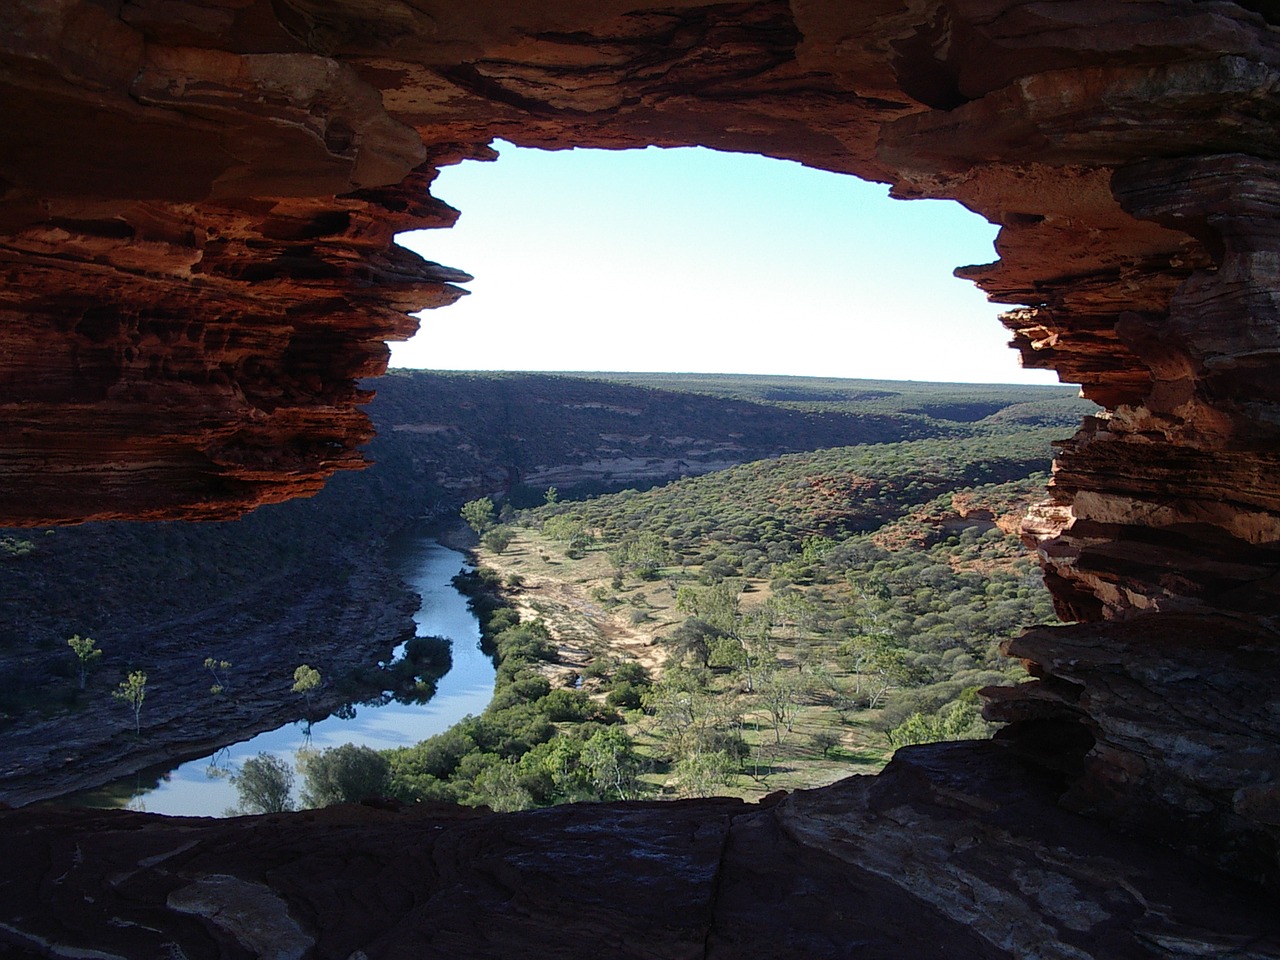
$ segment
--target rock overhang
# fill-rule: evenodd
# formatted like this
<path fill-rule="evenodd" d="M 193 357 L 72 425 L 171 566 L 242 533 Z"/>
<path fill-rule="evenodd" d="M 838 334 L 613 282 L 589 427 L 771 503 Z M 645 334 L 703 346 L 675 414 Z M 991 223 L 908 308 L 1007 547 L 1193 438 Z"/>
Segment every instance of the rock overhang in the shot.
<path fill-rule="evenodd" d="M 1252 474 L 1269 466 L 1275 293 L 1270 273 L 1280 40 L 1263 13 L 1235 3 L 1047 4 L 961 0 L 931 4 L 800 2 L 551 5 L 339 2 L 57 3 L 21 0 L 4 13 L 7 149 L 0 153 L 5 373 L 0 401 L 15 425 L 3 458 L 6 522 L 36 525 L 108 516 L 221 517 L 316 489 L 333 470 L 359 467 L 369 429 L 355 380 L 386 369 L 386 341 L 411 335 L 414 310 L 452 303 L 466 274 L 424 261 L 393 243 L 397 231 L 449 225 L 456 213 L 429 195 L 435 169 L 464 157 L 491 157 L 494 137 L 536 147 L 690 145 L 750 150 L 890 183 L 897 197 L 952 197 L 1001 226 L 997 262 L 959 271 L 1012 310 L 1003 317 L 1026 364 L 1054 369 L 1110 411 L 1065 448 L 1053 500 L 1033 527 L 1039 538 L 1071 543 L 1071 520 L 1054 532 L 1045 517 L 1086 520 L 1075 494 L 1107 498 L 1100 472 L 1140 460 L 1153 436 L 1174 447 L 1177 463 L 1241 451 Z M 1057 562 L 1046 549 L 1055 576 L 1096 594 L 1082 564 Z"/>
<path fill-rule="evenodd" d="M 1179 0 L 1037 3 L 1022 0 L 677 2 L 653 9 L 628 0 L 474 4 L 295 0 L 16 0 L 0 12 L 0 260 L 6 278 L 0 296 L 0 514 L 8 524 L 42 525 L 109 517 L 211 519 L 313 491 L 335 470 L 358 468 L 369 429 L 356 381 L 386 369 L 386 342 L 412 334 L 411 311 L 453 302 L 466 275 L 397 248 L 396 232 L 451 224 L 456 213 L 429 195 L 436 170 L 466 157 L 491 158 L 493 138 L 539 147 L 693 145 L 758 152 L 892 184 L 896 196 L 954 198 L 1001 226 L 997 262 L 960 271 L 1011 310 L 1003 317 L 1026 364 L 1056 370 L 1106 409 L 1061 446 L 1049 498 L 1026 524 L 1065 619 L 1106 622 L 1079 634 L 1095 647 L 1136 643 L 1128 622 L 1137 619 L 1173 675 L 1204 660 L 1195 642 L 1160 644 L 1161 631 L 1185 638 L 1187 616 L 1245 632 L 1270 649 L 1280 565 L 1276 361 L 1280 354 L 1280 233 L 1276 229 L 1280 115 L 1280 27 L 1268 4 Z M 1022 646 L 1044 689 L 995 706 L 1023 745 L 1083 777 L 1068 793 L 1102 817 L 1155 809 L 1132 797 L 1176 796 L 1170 816 L 1196 819 L 1195 846 L 1209 860 L 1275 881 L 1275 772 L 1260 780 L 1206 784 L 1122 729 L 1115 664 L 1094 653 L 1071 666 L 1054 659 L 1052 633 Z M 1265 709 L 1224 742 L 1242 766 L 1276 732 Z M 1044 737 L 1053 724 L 1087 730 L 1086 737 Z M 1087 763 L 1066 755 L 1088 743 Z M 1252 843 L 1262 858 L 1235 855 Z"/>

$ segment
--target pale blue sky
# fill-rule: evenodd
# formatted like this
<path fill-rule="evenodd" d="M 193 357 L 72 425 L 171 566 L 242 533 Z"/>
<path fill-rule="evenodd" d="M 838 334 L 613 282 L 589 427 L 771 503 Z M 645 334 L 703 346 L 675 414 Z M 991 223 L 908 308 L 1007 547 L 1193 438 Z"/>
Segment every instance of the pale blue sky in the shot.
<path fill-rule="evenodd" d="M 467 162 L 443 170 L 432 192 L 463 212 L 453 230 L 417 231 L 399 239 L 424 257 L 474 274 L 470 295 L 451 307 L 422 313 L 422 331 L 409 343 L 393 345 L 393 365 L 437 369 L 718 372 L 981 382 L 1056 383 L 1051 373 L 1022 370 L 996 315 L 1004 308 L 950 273 L 958 265 L 992 261 L 995 228 L 953 202 L 889 200 L 885 186 L 757 156 L 688 149 L 536 151 L 499 143 L 500 159 L 492 163 Z"/>

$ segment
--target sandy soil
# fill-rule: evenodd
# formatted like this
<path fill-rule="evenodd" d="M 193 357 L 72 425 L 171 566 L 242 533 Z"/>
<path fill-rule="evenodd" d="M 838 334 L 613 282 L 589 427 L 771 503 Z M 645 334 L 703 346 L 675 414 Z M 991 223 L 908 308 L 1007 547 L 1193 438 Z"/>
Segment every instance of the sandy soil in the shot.
<path fill-rule="evenodd" d="M 517 531 L 516 538 L 501 556 L 480 548 L 475 552 L 480 563 L 497 571 L 505 582 L 517 576 L 519 585 L 507 588 L 507 595 L 523 618 L 541 618 L 557 644 L 562 663 L 545 667 L 544 674 L 555 683 L 583 671 L 593 660 L 603 657 L 625 658 L 639 661 L 654 678 L 660 676 L 666 651 L 659 639 L 687 616 L 675 610 L 672 590 L 663 580 L 639 585 L 630 577 L 621 591 L 612 589 L 612 569 L 604 555 L 590 553 L 582 560 L 567 562 L 559 545 Z M 784 748 L 774 747 L 774 737 L 760 711 L 747 710 L 748 727 L 744 732 L 749 744 L 761 742 L 769 774 L 757 780 L 743 777 L 728 793 L 754 800 L 776 789 L 808 788 L 828 784 L 854 773 L 877 773 L 889 755 L 880 735 L 864 724 L 837 724 L 830 708 L 814 705 L 803 708 Z M 835 731 L 844 755 L 828 758 L 808 744 L 817 731 Z M 609 608 L 591 595 L 602 587 L 627 602 L 644 595 L 641 607 L 628 602 Z M 769 592 L 765 584 L 757 584 L 750 597 L 750 605 L 762 602 Z M 637 624 L 630 622 L 634 610 L 644 609 L 649 617 Z"/>
<path fill-rule="evenodd" d="M 508 595 L 523 619 L 540 618 L 547 626 L 558 647 L 561 663 L 547 666 L 546 672 L 552 677 L 579 673 L 599 657 L 610 656 L 638 661 L 654 678 L 661 674 L 664 652 L 657 640 L 657 632 L 668 624 L 662 621 L 636 625 L 629 622 L 630 606 L 609 610 L 589 594 L 596 581 L 573 581 L 561 579 L 563 568 L 557 557 L 540 553 L 524 538 L 518 538 L 502 555 L 480 550 L 481 563 L 501 573 L 505 582 L 514 575 L 519 577 L 519 587 L 508 587 Z"/>

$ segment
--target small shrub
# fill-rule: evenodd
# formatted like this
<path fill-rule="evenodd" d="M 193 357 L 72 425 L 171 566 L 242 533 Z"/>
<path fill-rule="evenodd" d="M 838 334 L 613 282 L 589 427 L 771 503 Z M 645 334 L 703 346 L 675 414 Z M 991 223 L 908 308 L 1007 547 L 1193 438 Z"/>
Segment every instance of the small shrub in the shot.
<path fill-rule="evenodd" d="M 625 681 L 616 684 L 612 687 L 606 697 L 606 703 L 612 707 L 626 709 L 637 709 L 641 707 L 644 687 L 635 683 Z"/>
<path fill-rule="evenodd" d="M 232 776 L 229 781 L 236 789 L 239 797 L 238 812 L 249 814 L 265 814 L 283 812 L 293 809 L 292 790 L 295 780 L 293 770 L 285 761 L 271 754 L 263 752 L 245 761 L 242 765 L 239 773 Z"/>
<path fill-rule="evenodd" d="M 372 748 L 347 743 L 299 758 L 304 778 L 302 801 L 306 807 L 322 807 L 345 802 L 357 802 L 365 798 L 386 795 L 390 784 L 390 767 L 387 759 Z"/>

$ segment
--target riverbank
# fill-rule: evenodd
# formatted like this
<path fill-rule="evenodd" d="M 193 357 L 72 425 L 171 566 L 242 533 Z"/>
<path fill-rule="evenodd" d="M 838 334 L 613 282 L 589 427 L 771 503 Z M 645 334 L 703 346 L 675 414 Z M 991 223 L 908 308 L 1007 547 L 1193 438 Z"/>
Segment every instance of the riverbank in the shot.
<path fill-rule="evenodd" d="M 591 593 L 610 577 L 603 556 L 569 565 L 563 554 L 563 547 L 518 528 L 512 542 L 501 554 L 474 544 L 469 550 L 477 563 L 495 571 L 504 584 L 503 599 L 519 613 L 521 621 L 542 620 L 557 645 L 558 663 L 542 665 L 541 670 L 555 685 L 561 685 L 570 674 L 583 674 L 600 659 L 619 659 L 638 662 L 655 679 L 661 676 L 666 656 L 658 638 L 671 627 L 671 619 L 650 614 L 644 621 L 633 623 L 631 613 L 636 607 L 607 607 Z M 646 601 L 648 611 L 656 612 L 655 605 Z"/>
<path fill-rule="evenodd" d="M 296 571 L 258 585 L 252 594 L 212 605 L 182 624 L 161 624 L 134 641 L 147 650 L 147 686 L 136 735 L 129 710 L 111 696 L 116 675 L 90 675 L 86 689 L 69 708 L 41 718 L 18 717 L 4 729 L 0 759 L 0 802 L 18 806 L 87 789 L 158 766 L 201 757 L 250 736 L 303 718 L 325 716 L 354 699 L 377 694 L 379 689 L 359 689 L 360 677 L 415 633 L 412 617 L 418 598 L 392 569 L 371 552 L 357 561 L 310 569 L 304 578 Z M 320 671 L 324 683 L 307 702 L 292 690 L 294 669 L 303 662 Z M 229 662 L 223 694 L 211 694 L 213 679 L 202 663 L 209 655 Z M 220 628 L 217 650 L 201 644 L 202 624 L 217 620 Z"/>
<path fill-rule="evenodd" d="M 408 644 L 378 676 L 387 687 L 380 695 L 308 723 L 291 722 L 183 763 L 152 768 L 87 791 L 68 795 L 64 802 L 94 807 L 122 807 L 173 816 L 221 816 L 238 809 L 245 800 L 230 777 L 244 771 L 247 762 L 265 752 L 294 772 L 295 803 L 305 782 L 304 756 L 344 746 L 382 750 L 410 746 L 447 730 L 467 715 L 481 714 L 494 696 L 495 668 L 491 658 L 480 648 L 480 626 L 465 597 L 454 585 L 456 573 L 467 568 L 465 556 L 438 543 L 435 539 L 417 534 L 396 539 L 393 549 L 394 565 L 422 600 L 413 616 L 420 644 Z"/>

